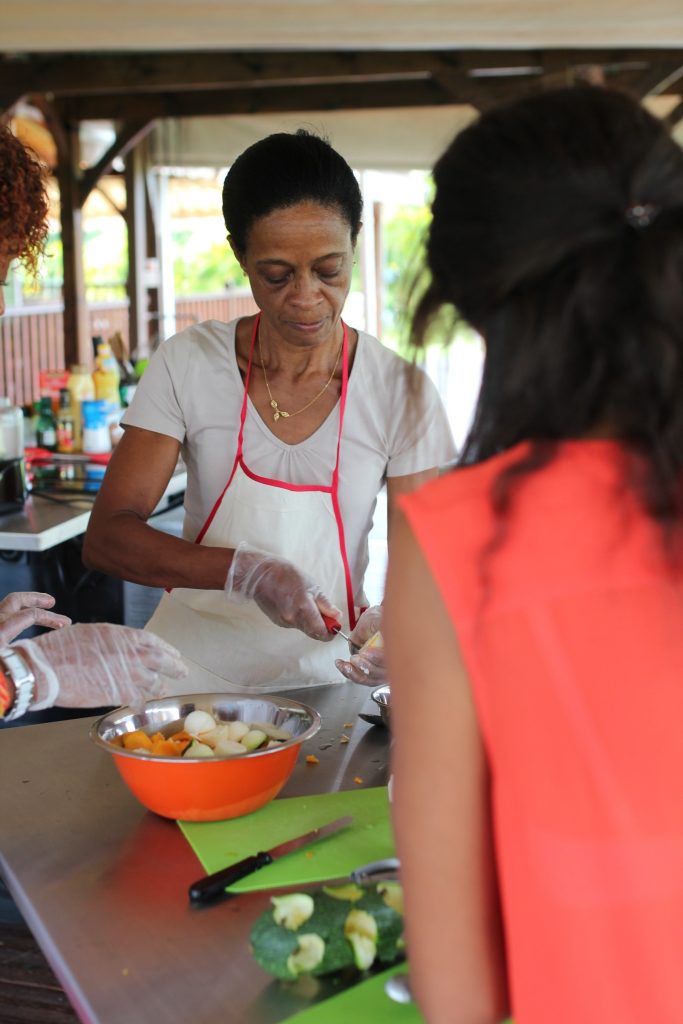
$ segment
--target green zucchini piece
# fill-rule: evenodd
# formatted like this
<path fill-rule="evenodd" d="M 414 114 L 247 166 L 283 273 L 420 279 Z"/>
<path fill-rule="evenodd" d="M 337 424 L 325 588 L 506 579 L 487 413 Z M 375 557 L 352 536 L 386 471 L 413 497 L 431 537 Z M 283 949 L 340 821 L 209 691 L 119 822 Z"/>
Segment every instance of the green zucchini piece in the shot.
<path fill-rule="evenodd" d="M 350 894 L 355 898 L 342 899 L 337 890 L 333 895 L 321 888 L 309 893 L 295 893 L 273 898 L 273 902 L 293 901 L 289 906 L 300 907 L 313 905 L 312 913 L 295 924 L 298 931 L 286 926 L 286 920 L 297 920 L 283 913 L 276 922 L 274 909 L 266 910 L 255 923 L 251 932 L 251 945 L 256 960 L 267 972 L 276 977 L 289 980 L 309 974 L 316 976 L 329 974 L 349 968 L 364 970 L 374 962 L 391 963 L 402 955 L 403 916 L 385 902 L 385 892 L 379 893 L 377 884 L 359 888 L 362 895 L 358 898 L 354 888 Z M 315 942 L 309 936 L 317 936 L 320 942 Z M 322 949 L 322 958 L 316 958 Z"/>

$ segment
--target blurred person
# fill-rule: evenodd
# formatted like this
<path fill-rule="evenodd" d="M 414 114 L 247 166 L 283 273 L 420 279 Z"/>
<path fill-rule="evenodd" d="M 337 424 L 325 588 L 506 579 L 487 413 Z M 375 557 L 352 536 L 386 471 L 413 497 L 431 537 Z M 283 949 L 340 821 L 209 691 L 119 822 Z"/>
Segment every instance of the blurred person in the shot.
<path fill-rule="evenodd" d="M 411 396 L 405 362 L 373 337 L 344 323 L 341 313 L 350 290 L 356 242 L 361 225 L 362 197 L 350 165 L 323 139 L 301 131 L 269 135 L 244 151 L 229 169 L 223 187 L 223 212 L 230 245 L 249 281 L 259 313 L 227 323 L 209 321 L 189 327 L 163 343 L 153 357 L 122 421 L 126 431 L 111 460 L 88 526 L 84 554 L 87 565 L 138 583 L 169 588 L 146 628 L 175 643 L 191 665 L 189 685 L 194 689 L 263 691 L 344 680 L 375 685 L 386 678 L 381 644 L 350 655 L 345 641 L 329 633 L 322 615 L 336 619 L 359 648 L 381 631 L 382 607 L 368 607 L 363 585 L 369 558 L 368 538 L 379 493 L 386 482 L 390 520 L 397 497 L 433 476 L 455 454 L 448 424 L 437 390 L 422 371 L 414 370 L 413 390 L 419 398 L 420 416 L 405 415 Z M 182 540 L 151 528 L 147 522 L 182 454 L 188 475 Z"/>
<path fill-rule="evenodd" d="M 662 124 L 625 94 L 581 86 L 537 95 L 488 112 L 456 138 L 437 163 L 427 262 L 432 278 L 413 322 L 417 340 L 441 306 L 448 303 L 485 338 L 486 360 L 476 413 L 459 468 L 403 500 L 392 532 L 385 614 L 394 737 L 394 820 L 403 878 L 412 987 L 426 1020 L 437 1024 L 495 1024 L 511 1013 L 517 1024 L 677 1024 L 683 1017 L 683 826 L 681 721 L 683 717 L 683 153 Z"/>
<path fill-rule="evenodd" d="M 10 722 L 30 711 L 36 711 L 56 705 L 69 708 L 116 705 L 163 693 L 169 679 L 179 680 L 188 671 L 176 649 L 148 633 L 112 624 L 70 624 L 70 618 L 52 612 L 53 596 L 30 592 L 10 594 L 0 601 L 0 720 Z M 43 167 L 12 133 L 8 125 L 0 125 L 0 315 L 5 311 L 3 289 L 11 262 L 17 259 L 34 276 L 44 253 L 48 230 L 48 205 Z M 11 644 L 22 632 L 35 624 L 55 631 Z"/>

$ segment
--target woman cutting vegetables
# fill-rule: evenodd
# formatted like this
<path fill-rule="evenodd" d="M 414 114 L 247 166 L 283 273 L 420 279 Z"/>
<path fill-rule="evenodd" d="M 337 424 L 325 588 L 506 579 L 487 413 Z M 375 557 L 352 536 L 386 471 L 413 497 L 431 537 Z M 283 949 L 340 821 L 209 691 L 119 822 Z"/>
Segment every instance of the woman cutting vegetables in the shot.
<path fill-rule="evenodd" d="M 147 628 L 176 643 L 191 664 L 188 690 L 269 690 L 339 680 L 339 672 L 358 683 L 383 679 L 382 648 L 349 658 L 346 642 L 330 633 L 323 616 L 337 620 L 359 647 L 381 627 L 381 608 L 366 608 L 363 582 L 376 497 L 386 480 L 390 517 L 396 497 L 433 476 L 455 453 L 443 409 L 433 386 L 419 370 L 410 381 L 407 364 L 370 336 L 347 326 L 340 317 L 350 286 L 356 239 L 361 225 L 362 200 L 355 176 L 342 157 L 320 138 L 301 132 L 272 135 L 246 150 L 230 169 L 224 184 L 223 211 L 231 247 L 248 278 L 260 313 L 227 324 L 211 321 L 188 328 L 163 344 L 152 360 L 124 420 L 125 433 L 110 464 L 90 522 L 84 553 L 89 565 L 139 583 L 169 588 Z M 146 524 L 182 452 L 188 472 L 183 540 L 165 535 Z M 420 415 L 405 414 L 416 393 L 420 399 Z"/>

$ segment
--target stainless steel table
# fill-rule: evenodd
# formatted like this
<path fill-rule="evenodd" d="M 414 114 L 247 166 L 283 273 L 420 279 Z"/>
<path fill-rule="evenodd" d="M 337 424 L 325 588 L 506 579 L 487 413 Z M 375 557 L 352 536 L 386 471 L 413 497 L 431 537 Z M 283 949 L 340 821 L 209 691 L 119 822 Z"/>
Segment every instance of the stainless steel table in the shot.
<path fill-rule="evenodd" d="M 0 732 L 0 821 L 0 872 L 81 1019 L 90 1024 L 271 1024 L 287 1019 L 324 993 L 324 984 L 317 996 L 269 978 L 253 960 L 247 947 L 250 926 L 269 901 L 267 893 L 254 893 L 198 910 L 187 903 L 187 887 L 203 870 L 176 824 L 145 811 L 122 784 L 111 758 L 88 739 L 91 718 Z M 354 777 L 361 776 L 366 787 L 386 784 L 388 768 L 388 734 L 381 728 L 369 726 L 355 716 L 368 699 L 368 690 L 349 683 L 290 691 L 288 695 L 319 708 L 324 727 L 303 750 L 293 774 L 281 796 L 286 797 L 354 788 Z M 306 752 L 316 753 L 320 764 L 311 767 L 303 760 Z M 343 731 L 350 734 L 350 744 L 341 746 L 338 739 Z M 354 722 L 352 730 L 343 729 L 344 722 Z"/>

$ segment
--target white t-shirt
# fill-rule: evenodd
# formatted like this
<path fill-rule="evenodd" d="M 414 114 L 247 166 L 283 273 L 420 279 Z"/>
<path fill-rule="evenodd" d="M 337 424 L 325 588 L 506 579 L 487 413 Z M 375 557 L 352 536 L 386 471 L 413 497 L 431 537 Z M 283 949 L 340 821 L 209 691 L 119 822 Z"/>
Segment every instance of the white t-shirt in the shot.
<path fill-rule="evenodd" d="M 368 562 L 368 535 L 371 529 L 377 496 L 386 478 L 416 473 L 451 462 L 456 453 L 446 415 L 437 390 L 423 371 L 417 371 L 417 387 L 409 381 L 408 364 L 367 333 L 360 332 L 348 387 L 340 459 L 339 498 L 356 600 L 360 601 L 364 576 Z M 191 326 L 162 343 L 152 359 L 121 422 L 169 436 L 180 441 L 188 476 L 183 537 L 194 541 L 226 483 L 234 463 L 244 389 L 236 358 L 235 335 L 237 320 L 228 324 L 213 320 Z M 288 444 L 275 437 L 249 400 L 244 436 L 243 454 L 247 466 L 258 475 L 295 484 L 330 485 L 335 461 L 339 418 L 339 402 L 314 434 L 298 444 Z"/>

